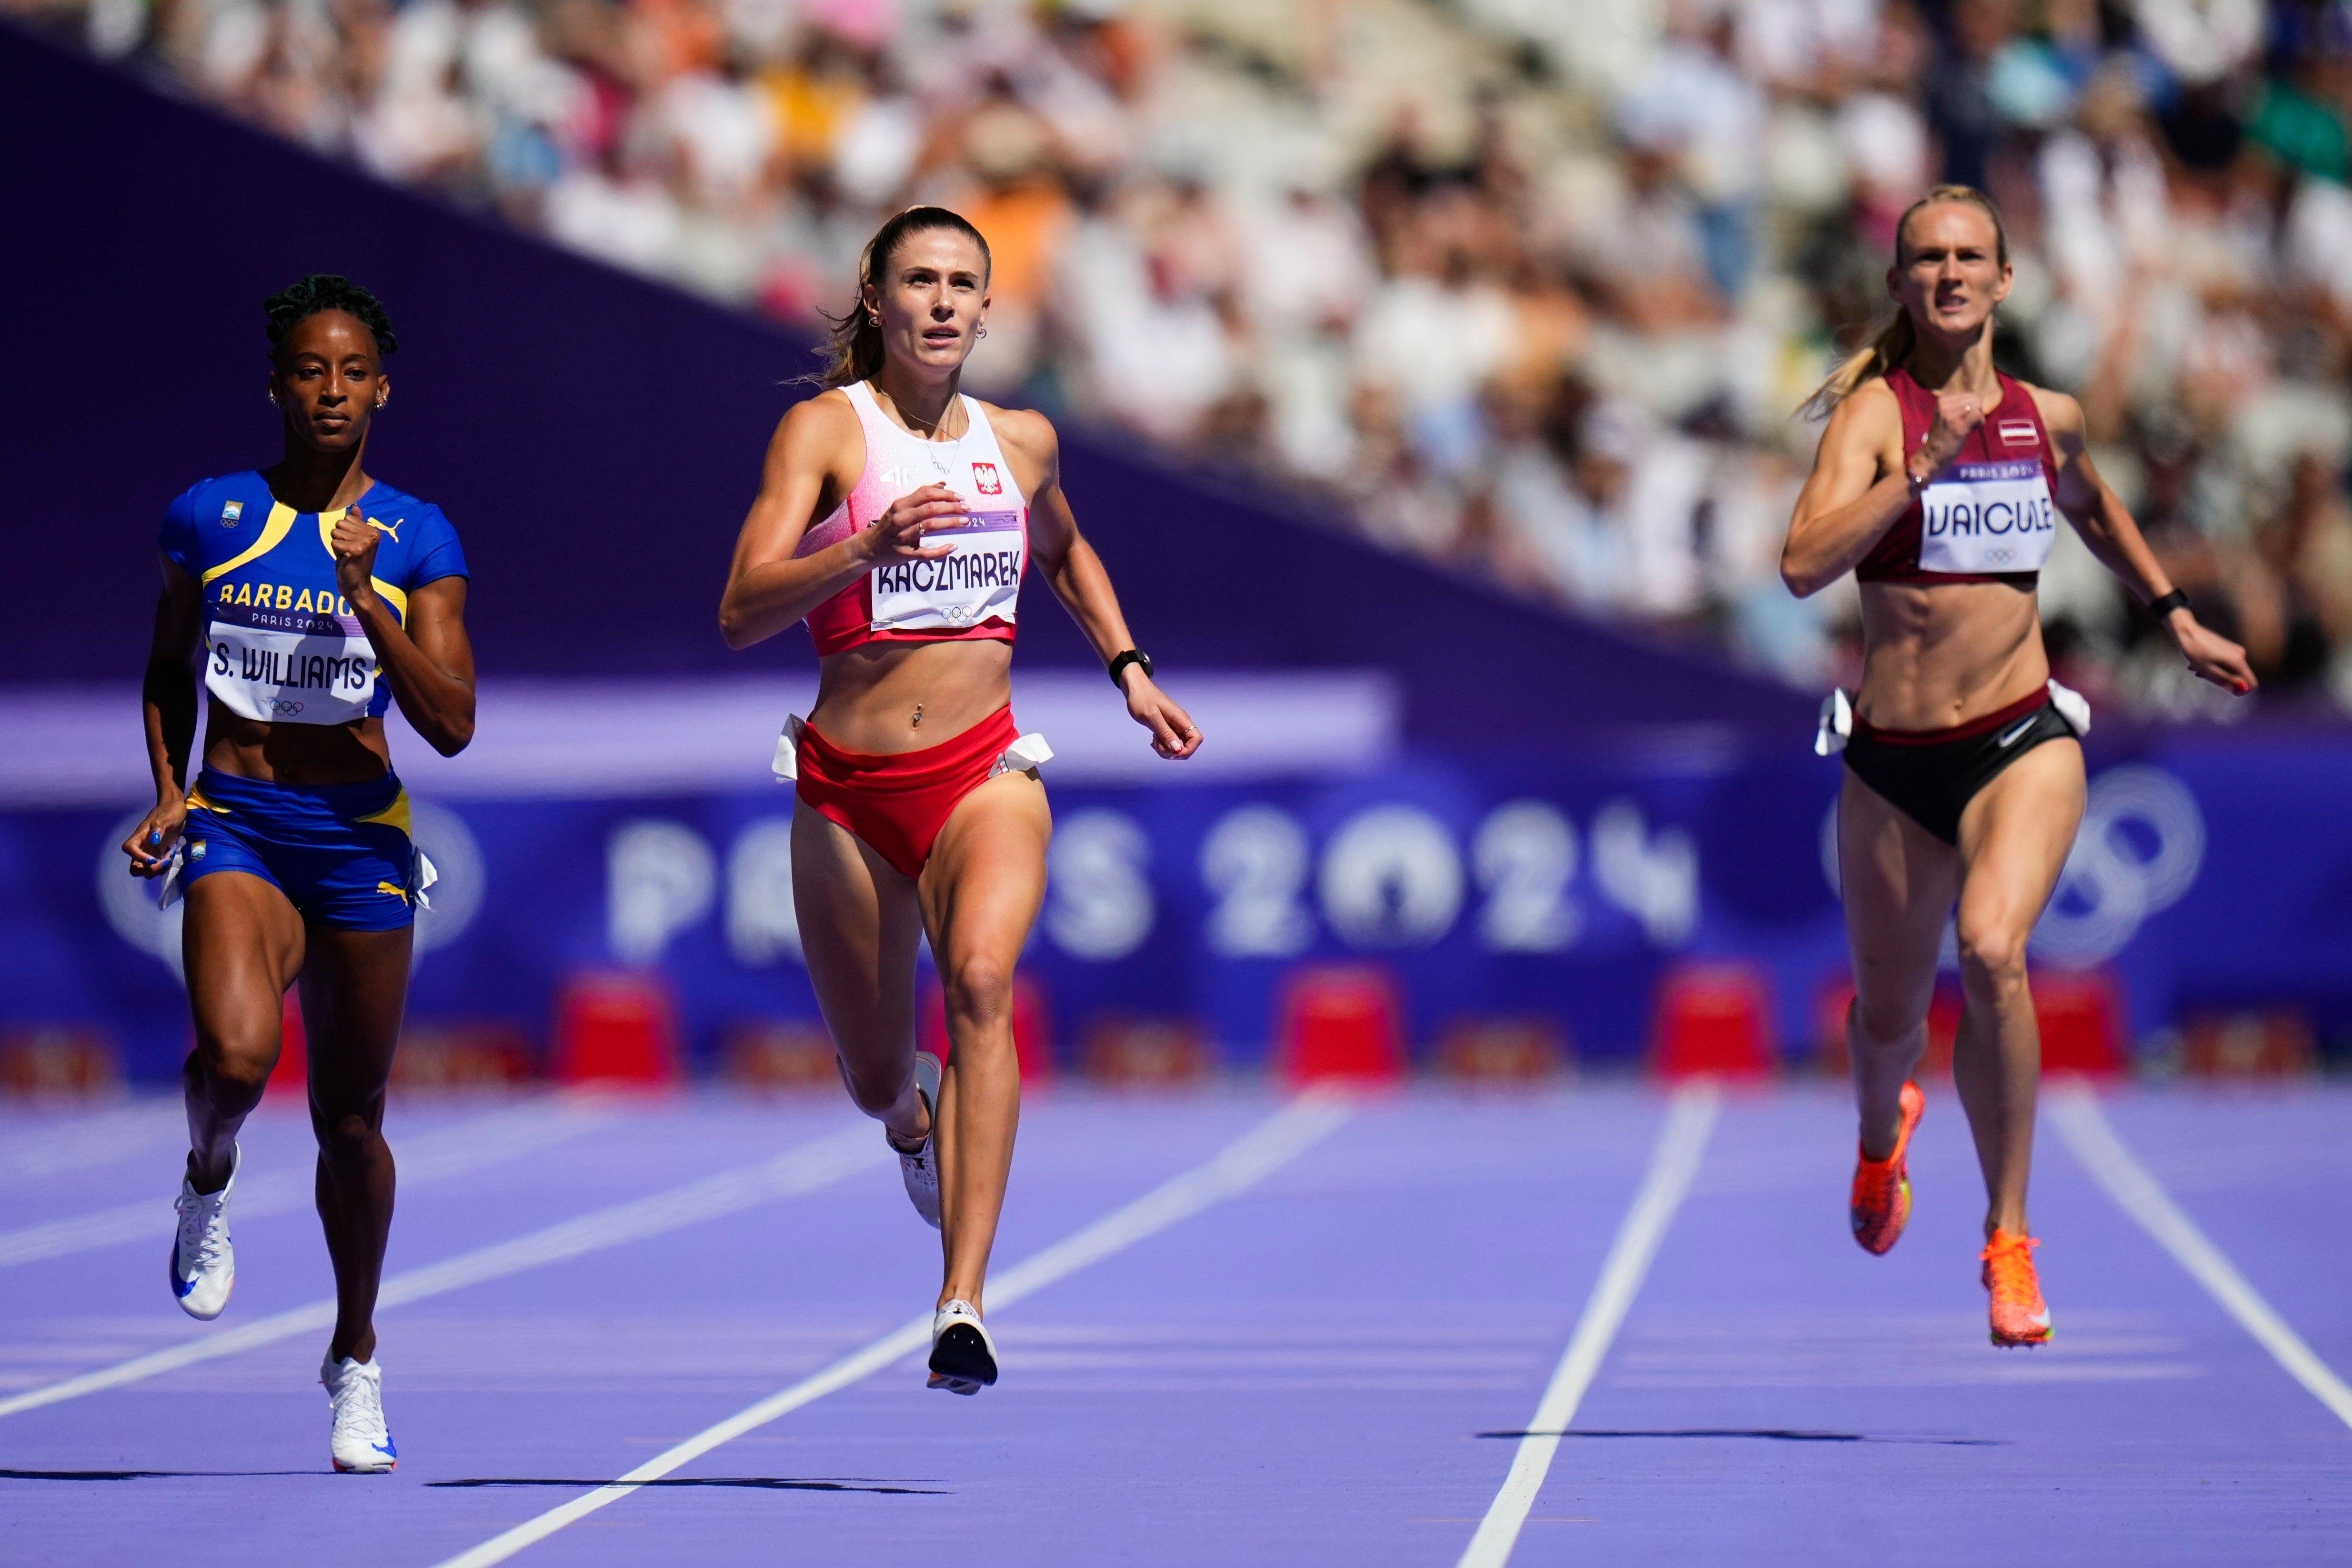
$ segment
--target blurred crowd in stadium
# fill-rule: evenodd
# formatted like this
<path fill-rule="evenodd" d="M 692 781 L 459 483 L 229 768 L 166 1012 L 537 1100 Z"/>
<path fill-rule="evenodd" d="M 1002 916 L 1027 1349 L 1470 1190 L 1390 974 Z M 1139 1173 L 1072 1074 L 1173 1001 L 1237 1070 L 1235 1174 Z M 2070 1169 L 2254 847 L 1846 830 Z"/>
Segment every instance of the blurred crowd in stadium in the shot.
<path fill-rule="evenodd" d="M 2001 319 L 2004 364 L 2084 400 L 2097 458 L 2205 618 L 2248 643 L 2273 707 L 2352 708 L 2352 403 L 2344 391 L 2352 348 L 2352 7 L 2333 0 L 0 0 L 309 145 L 483 206 L 587 253 L 802 325 L 849 308 L 857 250 L 886 212 L 917 199 L 959 207 L 992 237 L 995 304 L 973 389 L 1123 426 L 1194 462 L 1325 497 L 1391 547 L 1684 640 L 1706 640 L 1803 684 L 1853 675 L 1852 587 L 1800 605 L 1777 582 L 1779 540 L 1818 429 L 1790 416 L 1835 352 L 1875 327 L 1895 215 L 1937 178 L 1984 185 L 2007 213 L 2018 281 Z M 2044 606 L 2062 677 L 2137 715 L 2244 712 L 2194 683 L 2079 545 L 2043 576 Z"/>

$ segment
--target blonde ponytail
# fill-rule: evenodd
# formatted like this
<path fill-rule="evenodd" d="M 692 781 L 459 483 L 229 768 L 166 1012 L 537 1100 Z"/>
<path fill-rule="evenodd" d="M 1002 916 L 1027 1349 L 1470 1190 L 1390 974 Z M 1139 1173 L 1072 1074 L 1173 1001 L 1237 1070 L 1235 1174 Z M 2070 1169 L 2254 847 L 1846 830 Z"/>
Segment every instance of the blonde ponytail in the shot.
<path fill-rule="evenodd" d="M 1799 416 L 1809 419 L 1823 417 L 1869 379 L 1887 375 L 1907 358 L 1916 342 L 1916 330 L 1907 311 L 1898 311 L 1870 344 L 1845 358 L 1800 407 Z"/>
<path fill-rule="evenodd" d="M 1801 417 L 1822 418 L 1871 378 L 1886 376 L 1905 363 L 1916 342 L 1916 329 L 1908 311 L 1900 310 L 1868 346 L 1846 357 L 1798 409 Z M 1903 212 L 1896 226 L 1895 265 L 1901 267 L 1904 258 L 1904 237 L 1912 217 L 1930 205 L 1954 202 L 1977 207 L 1990 218 L 1996 231 L 1997 259 L 2004 268 L 2008 264 L 2005 226 L 1990 198 L 1972 186 L 1941 184 L 1931 188 Z"/>

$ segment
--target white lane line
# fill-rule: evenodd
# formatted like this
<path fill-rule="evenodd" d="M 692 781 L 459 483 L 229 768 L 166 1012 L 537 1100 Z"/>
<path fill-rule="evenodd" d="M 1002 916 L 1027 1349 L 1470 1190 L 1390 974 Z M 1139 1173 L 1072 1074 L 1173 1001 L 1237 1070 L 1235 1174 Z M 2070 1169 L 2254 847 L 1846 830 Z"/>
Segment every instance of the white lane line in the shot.
<path fill-rule="evenodd" d="M 37 1178 L 110 1164 L 144 1150 L 185 1138 L 184 1114 L 176 1102 L 168 1107 L 152 1103 L 123 1107 L 95 1114 L 76 1116 L 47 1126 L 37 1121 L 18 1131 L 13 1125 L 0 1141 L 0 1176 L 11 1179 Z"/>
<path fill-rule="evenodd" d="M 2087 1085 L 2073 1082 L 2049 1086 L 2042 1100 L 2074 1155 L 2122 1208 L 2156 1239 L 2299 1384 L 2348 1426 L 2352 1426 L 2352 1390 L 2278 1313 L 2168 1194 L 2123 1143 Z"/>
<path fill-rule="evenodd" d="M 1675 1214 L 1691 1184 L 1717 1113 L 1720 1092 L 1711 1080 L 1696 1080 L 1676 1089 L 1646 1176 L 1621 1226 L 1572 1336 L 1515 1452 L 1509 1471 L 1456 1568 L 1501 1568 L 1507 1563 L 1568 1426 L 1637 1293 Z"/>
<path fill-rule="evenodd" d="M 888 1153 L 884 1141 L 864 1121 L 810 1145 L 761 1163 L 693 1182 L 388 1278 L 379 1291 L 379 1310 L 389 1310 L 504 1277 L 623 1245 L 815 1190 L 865 1166 L 882 1163 Z M 1 1400 L 0 1417 L 110 1389 L 331 1326 L 335 1305 L 330 1298 Z"/>
<path fill-rule="evenodd" d="M 567 1095 L 441 1127 L 394 1143 L 403 1191 L 561 1143 L 612 1119 L 611 1110 L 581 1102 Z M 160 1195 L 0 1234 L 0 1268 L 114 1245 L 168 1237 L 173 1222 L 169 1197 Z M 298 1171 L 281 1170 L 256 1173 L 241 1181 L 232 1201 L 232 1223 L 310 1208 L 315 1201 L 315 1175 L 308 1166 Z M 176 1161 L 162 1176 L 178 1173 Z"/>
<path fill-rule="evenodd" d="M 1332 1131 L 1351 1114 L 1342 1096 L 1310 1090 L 1209 1161 L 1024 1260 L 990 1281 L 985 1299 L 992 1316 L 1019 1300 L 1249 1188 Z M 488 1568 L 732 1440 L 840 1389 L 849 1386 L 929 1345 L 931 1314 L 928 1311 L 879 1340 L 670 1448 L 612 1483 L 571 1500 L 442 1563 L 436 1568 Z"/>

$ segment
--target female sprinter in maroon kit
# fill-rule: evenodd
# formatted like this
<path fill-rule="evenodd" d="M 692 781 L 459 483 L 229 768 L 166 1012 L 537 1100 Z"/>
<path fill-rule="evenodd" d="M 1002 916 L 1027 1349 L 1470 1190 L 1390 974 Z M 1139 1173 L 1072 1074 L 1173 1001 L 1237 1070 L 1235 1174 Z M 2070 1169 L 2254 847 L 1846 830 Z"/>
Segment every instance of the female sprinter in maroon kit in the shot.
<path fill-rule="evenodd" d="M 917 206 L 889 219 L 866 250 L 856 309 L 837 324 L 824 392 L 787 412 L 770 447 L 761 490 L 741 530 L 719 617 L 730 646 L 746 647 L 806 620 L 821 657 L 820 693 L 810 715 L 792 720 L 778 747 L 777 772 L 797 780 L 792 854 L 796 910 L 810 973 L 853 1100 L 883 1123 L 919 1213 L 943 1231 L 944 1276 L 934 1320 L 929 1385 L 969 1395 L 997 1379 L 995 1351 L 982 1321 L 984 1279 L 1010 1168 L 1020 1097 L 1010 1009 L 1014 965 L 1043 899 L 1051 816 L 1035 767 L 1052 755 L 1040 736 L 1021 736 L 1010 712 L 1010 666 L 1020 578 L 1031 559 L 1089 638 L 1160 755 L 1191 757 L 1202 738 L 1185 713 L 1153 684 L 1151 660 L 1133 647 L 1103 563 L 1079 533 L 1059 484 L 1057 437 L 1043 416 L 998 408 L 958 394 L 961 368 L 984 327 L 991 257 L 979 231 L 947 209 Z M 944 986 L 950 1051 L 945 1068 L 915 1049 L 915 973 L 919 940 L 927 936 Z"/>
<path fill-rule="evenodd" d="M 163 580 L 144 688 L 144 727 L 158 802 L 122 847 L 135 876 L 162 879 L 166 898 L 184 892 L 184 967 L 196 1041 L 183 1073 L 190 1137 L 170 1279 L 182 1310 L 208 1321 L 226 1307 L 236 1275 L 228 1223 L 242 1122 L 258 1102 L 279 1053 L 283 994 L 298 981 L 309 1046 L 309 1101 L 317 1144 L 316 1193 L 336 1281 L 336 1317 L 320 1376 L 331 1397 L 331 1456 L 338 1471 L 387 1472 L 397 1456 L 383 1411 L 373 1315 L 394 1205 L 395 1168 L 382 1131 L 385 1090 L 404 1007 L 415 907 L 430 877 L 408 837 L 410 803 L 392 766 L 383 716 L 394 699 L 415 729 L 445 755 L 465 748 L 474 731 L 473 659 L 464 623 L 468 576 L 457 535 L 441 510 L 365 473 L 366 437 L 391 393 L 383 361 L 397 345 L 381 302 L 341 277 L 313 274 L 268 300 L 270 398 L 282 423 L 283 458 L 270 468 L 199 481 L 170 506 L 162 532 Z M 207 698 L 201 774 L 188 780 L 200 689 Z"/>
<path fill-rule="evenodd" d="M 1851 708 L 1841 691 L 1824 708 L 1821 751 L 1843 749 L 1846 765 L 1838 810 L 1839 863 L 1857 995 L 1847 1026 L 1862 1131 L 1850 1220 L 1859 1244 L 1882 1255 L 1898 1239 L 1909 1214 L 1906 1147 L 1924 1104 L 1912 1075 L 1922 1054 L 1942 934 L 1954 914 L 1966 1005 L 1952 1065 L 1988 1185 L 1982 1271 L 1995 1345 L 2036 1344 L 2051 1337 L 2025 1208 L 2041 1052 L 2026 973 L 2026 944 L 2063 868 L 2084 805 L 2087 704 L 2050 679 L 2034 595 L 2062 512 L 2100 560 L 2143 599 L 2195 674 L 2241 694 L 2254 685 L 2242 649 L 2199 625 L 2086 454 L 2082 411 L 2074 400 L 1999 374 L 1991 353 L 1994 310 L 2011 285 L 2003 228 L 1989 200 L 1969 186 L 1937 186 L 1903 216 L 1886 285 L 1901 311 L 1873 346 L 1849 358 L 1808 406 L 1831 412 L 1813 470 L 1797 503 L 1781 565 L 1790 588 L 1809 596 L 1852 569 L 1862 584 L 1865 670 Z"/>

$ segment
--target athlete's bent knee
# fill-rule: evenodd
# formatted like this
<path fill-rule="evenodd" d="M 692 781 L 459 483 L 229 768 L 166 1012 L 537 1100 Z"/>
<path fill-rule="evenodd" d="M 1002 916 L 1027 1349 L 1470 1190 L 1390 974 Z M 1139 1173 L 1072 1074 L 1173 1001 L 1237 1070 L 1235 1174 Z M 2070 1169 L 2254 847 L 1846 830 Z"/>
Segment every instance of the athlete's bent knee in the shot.
<path fill-rule="evenodd" d="M 992 958 L 967 957 L 954 963 L 946 986 L 950 1008 L 961 1018 L 975 1021 L 992 1021 L 1003 1017 L 1009 1010 L 1013 978 L 1010 969 Z"/>
<path fill-rule="evenodd" d="M 1924 1007 L 1906 1002 L 1856 998 L 1853 1015 L 1853 1029 L 1864 1042 L 1893 1044 L 1907 1037 L 1923 1026 L 1927 1016 Z"/>
<path fill-rule="evenodd" d="M 2000 992 L 2025 984 L 2027 935 L 2001 921 L 1971 921 L 1964 918 L 1958 926 L 1958 954 L 1964 976 Z"/>
<path fill-rule="evenodd" d="M 241 1042 L 235 1044 L 215 1039 L 199 1041 L 196 1061 L 206 1095 L 222 1110 L 247 1109 L 263 1094 L 275 1064 L 274 1042 Z"/>
<path fill-rule="evenodd" d="M 331 1165 L 345 1166 L 361 1164 L 371 1155 L 377 1134 L 377 1128 L 371 1119 L 355 1112 L 321 1120 L 317 1129 L 318 1143 L 320 1152 Z"/>
<path fill-rule="evenodd" d="M 904 1070 L 887 1074 L 877 1074 L 849 1069 L 845 1063 L 842 1074 L 854 1103 L 865 1115 L 877 1118 L 885 1116 L 896 1107 L 910 1080 L 910 1074 Z"/>

